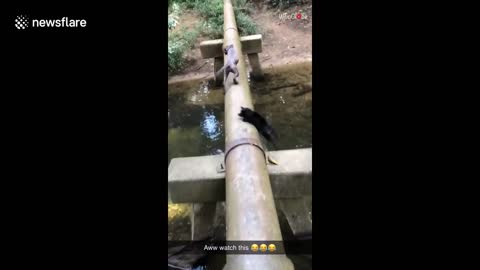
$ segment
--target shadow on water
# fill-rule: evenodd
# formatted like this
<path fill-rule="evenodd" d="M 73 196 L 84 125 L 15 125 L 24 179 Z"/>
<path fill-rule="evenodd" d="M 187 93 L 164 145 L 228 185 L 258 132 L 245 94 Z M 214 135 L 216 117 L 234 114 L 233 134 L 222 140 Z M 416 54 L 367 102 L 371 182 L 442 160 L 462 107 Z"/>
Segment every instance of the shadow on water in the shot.
<path fill-rule="evenodd" d="M 177 83 L 169 85 L 168 100 L 168 163 L 172 158 L 209 155 L 221 153 L 224 149 L 224 92 L 223 87 L 214 87 L 212 81 L 197 80 Z M 277 132 L 279 139 L 277 143 L 278 150 L 287 149 L 306 148 L 312 146 L 312 85 L 311 62 L 265 69 L 265 80 L 261 82 L 249 82 L 254 106 L 254 110 L 265 116 Z M 169 240 L 180 240 L 191 239 L 189 218 L 190 208 L 189 204 L 169 204 Z M 295 265 L 295 270 L 311 269 L 311 255 L 289 256 Z M 225 262 L 225 257 L 209 260 L 208 266 L 196 266 L 196 270 L 207 269 L 211 270 L 222 269 Z"/>

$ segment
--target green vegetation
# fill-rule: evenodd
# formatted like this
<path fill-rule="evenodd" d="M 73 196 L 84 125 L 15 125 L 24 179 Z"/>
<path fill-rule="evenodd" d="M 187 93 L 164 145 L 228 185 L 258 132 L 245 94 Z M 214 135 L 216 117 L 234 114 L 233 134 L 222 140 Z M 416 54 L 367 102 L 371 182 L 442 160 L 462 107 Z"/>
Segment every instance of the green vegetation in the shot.
<path fill-rule="evenodd" d="M 224 21 L 223 14 L 223 0 L 169 0 L 169 5 L 168 28 L 169 32 L 168 51 L 168 69 L 170 73 L 181 69 L 184 65 L 184 52 L 189 49 L 193 48 L 197 38 L 200 34 L 212 39 L 223 38 L 223 25 Z M 246 0 L 235 0 L 234 5 L 237 25 L 240 36 L 249 35 L 258 33 L 258 27 L 249 15 L 252 11 L 251 3 Z M 204 20 L 193 29 L 181 29 L 175 33 L 171 33 L 181 21 L 181 12 L 187 9 L 195 10 Z"/>
<path fill-rule="evenodd" d="M 285 9 L 290 7 L 294 5 L 298 5 L 313 2 L 310 0 L 267 0 L 266 3 L 267 4 L 271 7 L 282 9 Z"/>
<path fill-rule="evenodd" d="M 199 13 L 205 21 L 202 33 L 207 36 L 214 39 L 223 37 L 223 25 L 224 21 L 223 12 L 223 0 L 204 0 L 195 2 L 194 9 L 199 12 Z M 252 9 L 251 4 L 244 0 L 236 0 L 234 6 L 237 25 L 240 35 L 249 35 L 257 33 L 257 26 L 250 17 L 251 11 Z"/>
<path fill-rule="evenodd" d="M 180 12 L 179 10 L 179 6 L 175 4 L 171 5 L 169 5 L 168 25 L 168 29 L 171 30 L 175 28 L 178 21 L 178 16 Z"/>
<path fill-rule="evenodd" d="M 169 34 L 168 43 L 168 68 L 169 72 L 179 71 L 178 70 L 184 67 L 184 63 L 185 61 L 184 56 L 184 52 L 189 49 L 193 49 L 196 40 L 199 34 L 198 27 L 190 30 L 184 28 L 180 28 L 178 32 Z"/>
<path fill-rule="evenodd" d="M 183 65 L 183 56 L 184 48 L 182 43 L 177 41 L 170 41 L 169 39 L 168 46 L 168 70 L 169 72 L 173 72 L 179 70 Z"/>
<path fill-rule="evenodd" d="M 254 21 L 252 21 L 251 17 L 244 13 L 240 12 L 236 14 L 236 20 L 239 31 L 242 37 L 243 36 L 250 35 L 259 33 L 259 28 Z"/>
<path fill-rule="evenodd" d="M 187 8 L 191 9 L 195 7 L 195 3 L 198 1 L 195 0 L 171 0 L 169 1 L 174 2 L 182 5 L 186 8 Z M 203 0 L 199 0 L 201 1 Z"/>
<path fill-rule="evenodd" d="M 180 69 L 183 63 L 183 56 L 184 48 L 185 44 L 180 40 L 178 38 L 174 38 L 170 31 L 174 29 L 177 26 L 178 18 L 180 14 L 180 6 L 177 4 L 170 1 L 169 2 L 168 28 L 169 32 L 168 47 L 168 72 L 172 72 Z"/>

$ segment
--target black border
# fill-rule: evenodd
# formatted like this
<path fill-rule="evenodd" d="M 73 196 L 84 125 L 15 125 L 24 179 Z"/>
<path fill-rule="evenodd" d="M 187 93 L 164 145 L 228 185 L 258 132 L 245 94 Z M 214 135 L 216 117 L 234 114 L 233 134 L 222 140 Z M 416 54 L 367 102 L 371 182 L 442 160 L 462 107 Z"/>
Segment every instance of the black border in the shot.
<path fill-rule="evenodd" d="M 157 150 L 168 145 L 162 122 L 158 120 L 167 90 L 160 77 L 165 75 L 167 31 L 161 31 L 165 7 L 116 3 L 102 5 L 81 3 L 57 4 L 36 3 L 2 9 L 2 40 L 7 57 L 3 75 L 5 86 L 2 90 L 3 157 L 4 227 L 8 233 L 9 253 L 5 254 L 17 262 L 38 265 L 69 265 L 121 267 L 164 266 L 166 254 L 166 208 L 167 172 Z M 474 8 L 414 3 L 342 3 L 314 2 L 313 70 L 315 126 L 314 135 L 314 228 L 313 247 L 320 247 L 314 261 L 315 268 L 334 266 L 364 266 L 417 265 L 419 259 L 430 266 L 454 259 L 452 248 L 460 244 L 446 245 L 449 235 L 465 232 L 465 227 L 455 229 L 451 221 L 462 223 L 460 212 L 473 204 L 465 200 L 475 196 L 454 196 L 472 189 L 464 185 L 457 193 L 453 181 L 464 177 L 456 165 L 457 160 L 465 156 L 456 149 L 471 149 L 465 127 L 474 126 L 477 121 L 465 121 L 475 107 L 471 94 L 457 91 L 471 88 L 469 80 L 476 77 L 463 61 L 473 63 L 470 38 L 477 29 L 469 30 L 471 14 L 462 14 Z M 12 31 L 11 20 L 20 13 L 88 17 L 88 30 L 74 32 L 32 32 L 27 35 Z"/>
<path fill-rule="evenodd" d="M 159 27 L 166 18 L 166 6 L 135 6 L 129 3 L 101 4 L 73 3 L 68 4 L 40 3 L 19 5 L 3 11 L 7 13 L 2 19 L 2 31 L 8 55 L 5 78 L 9 81 L 1 97 L 3 105 L 5 146 L 3 152 L 6 168 L 5 172 L 6 210 L 5 223 L 15 247 L 10 251 L 22 257 L 22 262 L 37 265 L 96 266 L 142 268 L 165 265 L 166 260 L 167 222 L 167 190 L 167 170 L 162 168 L 166 158 L 167 133 L 163 130 L 167 117 L 161 110 L 167 107 L 167 87 L 162 78 L 167 72 L 161 63 L 166 63 L 167 33 Z M 13 19 L 19 14 L 55 18 L 64 16 L 86 18 L 88 28 L 21 32 L 13 28 Z"/>

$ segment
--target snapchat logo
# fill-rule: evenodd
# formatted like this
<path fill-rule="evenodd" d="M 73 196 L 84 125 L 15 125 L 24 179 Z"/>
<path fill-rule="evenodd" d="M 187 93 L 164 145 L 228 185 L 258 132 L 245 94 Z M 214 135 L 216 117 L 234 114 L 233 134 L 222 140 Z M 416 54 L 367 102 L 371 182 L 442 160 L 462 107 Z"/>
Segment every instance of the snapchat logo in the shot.
<path fill-rule="evenodd" d="M 265 244 L 261 244 L 260 246 L 260 250 L 263 252 L 265 252 L 267 249 L 267 245 Z"/>
<path fill-rule="evenodd" d="M 268 249 L 270 252 L 274 252 L 276 250 L 276 246 L 274 244 L 270 244 L 268 247 Z"/>
<path fill-rule="evenodd" d="M 252 251 L 257 252 L 258 250 L 258 245 L 256 244 L 252 244 L 251 249 Z"/>

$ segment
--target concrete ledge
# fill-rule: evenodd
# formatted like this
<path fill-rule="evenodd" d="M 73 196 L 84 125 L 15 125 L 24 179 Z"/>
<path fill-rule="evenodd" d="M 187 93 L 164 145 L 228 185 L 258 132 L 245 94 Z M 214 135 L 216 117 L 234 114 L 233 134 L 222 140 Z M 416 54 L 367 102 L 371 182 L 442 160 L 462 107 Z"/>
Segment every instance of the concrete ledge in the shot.
<path fill-rule="evenodd" d="M 223 39 L 219 39 L 215 40 L 211 40 L 200 42 L 200 48 L 202 56 L 205 59 L 218 57 L 222 57 L 224 55 L 223 48 Z M 241 37 L 240 38 L 241 45 L 243 54 L 247 54 L 260 53 L 262 52 L 262 35 L 258 34 L 257 35 L 253 35 Z"/>
<path fill-rule="evenodd" d="M 303 236 L 310 235 L 312 232 L 311 205 L 311 197 L 307 197 L 300 198 L 286 199 L 278 200 L 276 203 L 277 209 L 283 212 L 289 224 L 290 228 L 292 232 L 295 236 Z"/>
<path fill-rule="evenodd" d="M 168 170 L 168 181 L 170 198 L 173 203 L 193 203 L 225 201 L 225 173 L 217 173 L 216 169 L 218 164 L 223 161 L 223 155 L 215 155 L 213 156 L 208 156 L 177 158 L 171 160 Z M 311 148 L 275 151 L 269 152 L 272 158 L 277 161 L 280 165 L 268 165 L 272 190 L 275 199 L 279 199 L 296 198 L 304 196 L 311 196 L 312 172 L 312 152 Z"/>

